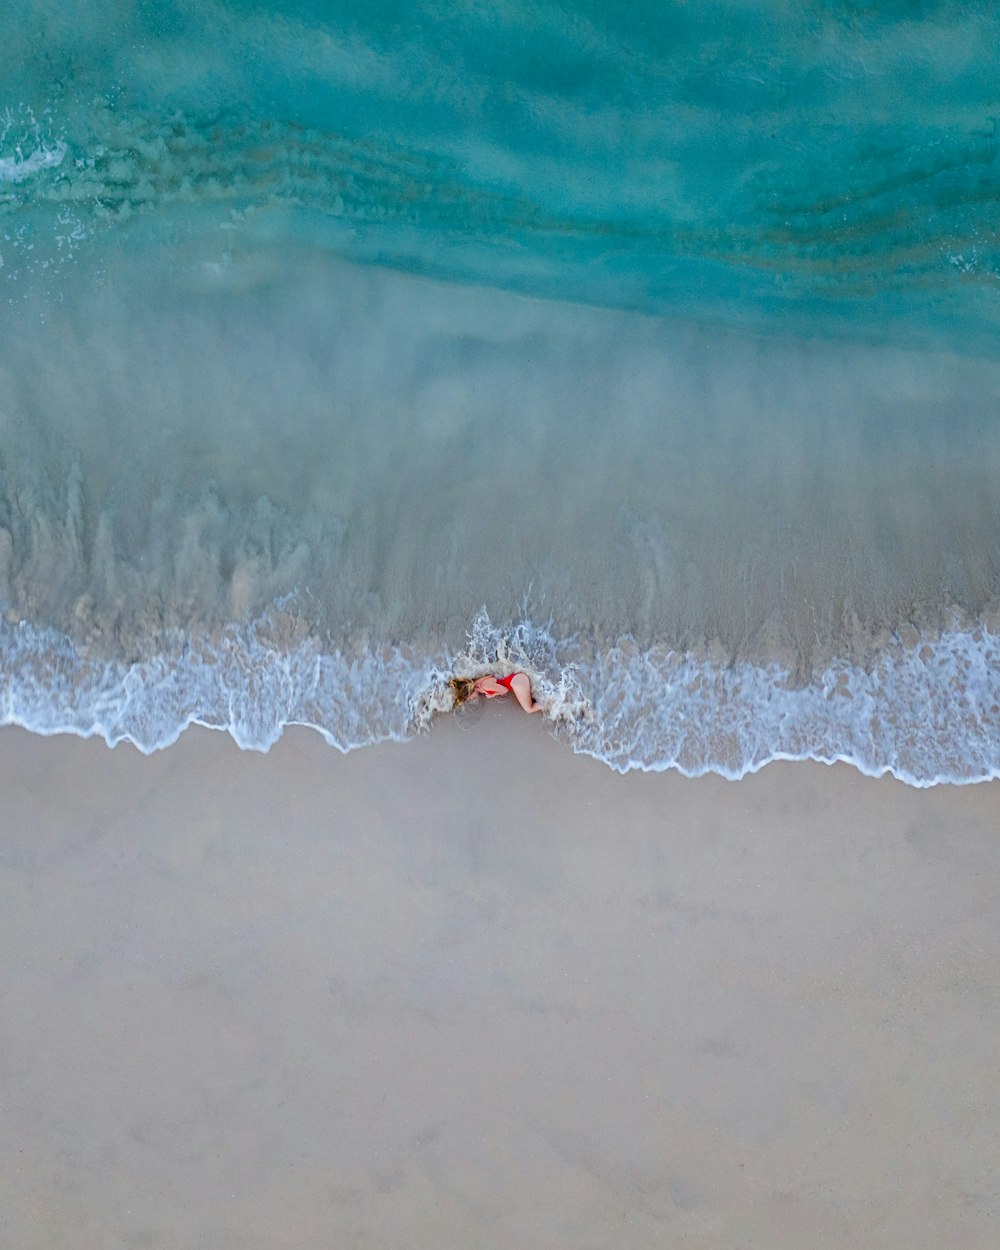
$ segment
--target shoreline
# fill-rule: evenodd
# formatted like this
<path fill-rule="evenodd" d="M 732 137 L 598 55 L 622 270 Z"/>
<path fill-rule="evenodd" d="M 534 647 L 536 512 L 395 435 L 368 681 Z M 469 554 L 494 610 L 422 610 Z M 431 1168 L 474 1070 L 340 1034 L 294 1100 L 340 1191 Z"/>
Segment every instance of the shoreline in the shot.
<path fill-rule="evenodd" d="M 4 794 L 0 928 L 9 1010 L 0 1019 L 9 1095 L 0 1147 L 14 1163 L 0 1178 L 12 1245 L 67 1250 L 85 1240 L 271 1249 L 335 1241 L 344 1247 L 605 1246 L 797 1250 L 820 1241 L 929 1250 L 954 1243 L 984 1250 L 994 1242 L 1000 1114 L 992 1078 L 1000 1058 L 997 811 L 1000 782 L 920 791 L 838 765 L 776 764 L 739 783 L 669 774 L 618 774 L 572 754 L 516 709 L 491 705 L 467 725 L 448 717 L 414 741 L 340 755 L 304 729 L 289 730 L 267 755 L 240 751 L 226 735 L 196 729 L 153 757 L 91 741 L 0 730 L 0 789 Z"/>
<path fill-rule="evenodd" d="M 16 725 L 43 736 L 64 733 L 134 744 L 144 754 L 171 747 L 192 725 L 227 731 L 241 749 L 269 751 L 288 729 L 307 726 L 340 751 L 412 740 L 451 712 L 445 675 L 521 670 L 528 672 L 548 730 L 564 746 L 622 773 L 675 771 L 688 778 L 711 774 L 738 781 L 777 761 L 845 763 L 867 777 L 891 776 L 920 790 L 942 784 L 979 784 L 1000 778 L 1000 636 L 985 625 L 928 639 L 911 627 L 882 640 L 882 651 L 861 663 L 833 662 L 801 685 L 777 662 L 762 666 L 729 658 L 718 646 L 692 654 L 660 645 L 644 651 L 628 639 L 601 648 L 578 637 L 561 641 L 528 621 L 495 627 L 484 610 L 475 616 L 464 650 L 452 650 L 442 638 L 430 653 L 397 644 L 362 643 L 342 649 L 321 641 L 284 602 L 247 625 L 214 630 L 200 641 L 173 630 L 173 649 L 126 661 L 104 658 L 59 632 L 0 622 L 0 649 L 6 664 L 0 684 L 0 725 Z"/>

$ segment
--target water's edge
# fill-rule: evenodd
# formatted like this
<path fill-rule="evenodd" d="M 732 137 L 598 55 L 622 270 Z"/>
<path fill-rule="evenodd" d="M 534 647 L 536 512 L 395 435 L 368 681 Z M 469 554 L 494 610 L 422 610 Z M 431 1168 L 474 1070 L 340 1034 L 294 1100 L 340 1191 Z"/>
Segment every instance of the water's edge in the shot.
<path fill-rule="evenodd" d="M 250 625 L 217 629 L 197 642 L 179 633 L 162 653 L 129 663 L 99 659 L 57 631 L 0 624 L 0 652 L 6 657 L 0 684 L 0 725 L 16 725 L 41 735 L 101 736 L 111 746 L 127 740 L 145 754 L 170 746 L 192 723 L 228 732 L 242 749 L 267 751 L 290 725 L 310 726 L 341 752 L 385 741 L 404 741 L 429 728 L 437 715 L 451 711 L 446 679 L 452 673 L 527 671 L 557 738 L 621 773 L 675 769 L 689 778 L 711 772 L 735 781 L 777 760 L 845 761 L 869 777 L 889 774 L 910 785 L 964 784 L 1000 778 L 1000 635 L 983 627 L 945 631 L 934 639 L 893 636 L 868 666 L 834 662 L 802 685 L 778 664 L 729 663 L 722 654 L 683 654 L 664 648 L 641 649 L 625 639 L 599 651 L 582 639 L 560 640 L 528 621 L 497 629 L 483 611 L 473 622 L 466 649 L 459 654 L 400 646 L 329 648 L 304 633 L 283 604 Z"/>

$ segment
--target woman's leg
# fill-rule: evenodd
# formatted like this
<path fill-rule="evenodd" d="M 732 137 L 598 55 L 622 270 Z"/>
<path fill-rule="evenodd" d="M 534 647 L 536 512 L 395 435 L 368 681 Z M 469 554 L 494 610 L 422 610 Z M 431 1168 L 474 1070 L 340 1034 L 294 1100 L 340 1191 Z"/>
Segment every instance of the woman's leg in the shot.
<path fill-rule="evenodd" d="M 521 707 L 529 714 L 542 711 L 541 705 L 533 700 L 531 690 L 530 681 L 525 673 L 516 673 L 513 678 L 510 687 Z"/>

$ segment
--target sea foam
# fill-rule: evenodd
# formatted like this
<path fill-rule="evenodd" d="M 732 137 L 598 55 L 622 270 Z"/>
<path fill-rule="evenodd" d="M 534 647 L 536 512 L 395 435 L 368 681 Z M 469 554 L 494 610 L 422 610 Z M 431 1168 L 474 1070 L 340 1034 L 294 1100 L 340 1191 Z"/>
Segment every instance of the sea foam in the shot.
<path fill-rule="evenodd" d="M 580 637 L 558 640 L 549 629 L 526 620 L 498 629 L 484 611 L 473 620 L 465 649 L 421 654 L 403 647 L 333 648 L 302 634 L 284 603 L 251 624 L 215 630 L 197 642 L 177 632 L 172 648 L 129 664 L 100 660 L 56 631 L 0 625 L 0 650 L 7 659 L 0 685 L 0 721 L 46 735 L 60 733 L 102 737 L 110 746 L 127 740 L 146 754 L 171 745 L 191 723 L 224 730 L 244 749 L 267 751 L 289 725 L 311 726 L 341 752 L 384 741 L 405 741 L 451 710 L 448 675 L 526 670 L 553 732 L 576 751 L 596 758 L 619 772 L 676 770 L 689 777 L 712 773 L 736 780 L 775 760 L 847 761 L 869 776 L 892 775 L 914 786 L 982 781 L 1000 776 L 1000 636 L 984 629 L 946 631 L 932 641 L 891 639 L 870 668 L 836 662 L 802 685 L 778 665 L 727 664 L 722 657 L 640 648 L 626 638 L 602 650 Z"/>

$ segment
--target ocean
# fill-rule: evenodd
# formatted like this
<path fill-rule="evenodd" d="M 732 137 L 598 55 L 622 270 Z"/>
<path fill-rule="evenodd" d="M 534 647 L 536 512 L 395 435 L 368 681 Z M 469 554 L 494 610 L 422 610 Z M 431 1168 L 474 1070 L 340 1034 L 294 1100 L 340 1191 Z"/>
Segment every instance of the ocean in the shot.
<path fill-rule="evenodd" d="M 194 722 L 229 731 L 242 747 L 267 750 L 290 724 L 312 725 L 340 750 L 414 736 L 450 710 L 447 676 L 525 669 L 557 737 L 616 768 L 744 775 L 775 759 L 842 760 L 919 785 L 1000 777 L 1000 104 L 995 83 L 1000 17 L 988 3 L 718 2 L 564 0 L 380 3 L 7 0 L 0 64 L 0 723 L 161 749 Z"/>

